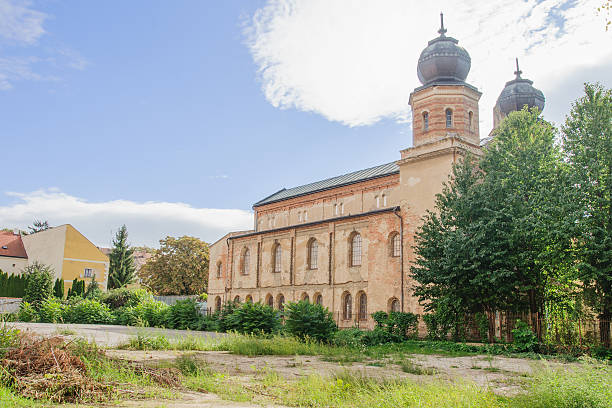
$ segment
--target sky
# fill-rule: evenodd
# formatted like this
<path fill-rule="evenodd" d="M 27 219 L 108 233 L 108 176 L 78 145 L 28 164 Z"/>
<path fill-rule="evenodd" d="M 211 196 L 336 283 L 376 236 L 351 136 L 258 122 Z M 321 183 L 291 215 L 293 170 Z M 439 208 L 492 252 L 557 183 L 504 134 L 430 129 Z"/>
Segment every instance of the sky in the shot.
<path fill-rule="evenodd" d="M 519 58 L 524 78 L 529 78 L 547 96 L 544 118 L 560 126 L 586 80 L 612 87 L 612 30 L 605 32 L 605 15 L 596 11 L 602 0 L 465 0 L 417 2 L 402 0 L 294 0 L 155 1 L 0 0 L 0 149 L 4 173 L 0 183 L 0 227 L 26 229 L 35 219 L 48 220 L 51 225 L 72 224 L 99 246 L 110 246 L 113 233 L 126 223 L 133 244 L 154 246 L 165 236 L 193 235 L 212 243 L 229 231 L 252 228 L 252 204 L 276 191 L 399 159 L 399 150 L 412 146 L 409 95 L 419 84 L 415 68 L 421 51 L 437 35 L 440 11 L 444 11 L 447 33 L 469 52 L 473 64 L 467 81 L 484 93 L 480 101 L 481 138 L 492 128 L 492 108 L 506 81 L 513 79 L 515 56 Z"/>

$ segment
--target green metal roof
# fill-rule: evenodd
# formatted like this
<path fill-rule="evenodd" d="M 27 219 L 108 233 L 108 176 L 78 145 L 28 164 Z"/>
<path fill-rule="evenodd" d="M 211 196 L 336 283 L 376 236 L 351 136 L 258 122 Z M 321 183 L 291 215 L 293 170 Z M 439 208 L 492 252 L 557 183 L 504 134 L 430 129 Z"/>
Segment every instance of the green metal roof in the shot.
<path fill-rule="evenodd" d="M 284 188 L 277 192 L 255 203 L 252 207 L 256 207 L 280 201 L 313 193 L 327 190 L 381 177 L 399 173 L 399 168 L 395 162 L 385 164 L 349 173 L 324 180 L 292 188 L 288 189 Z"/>

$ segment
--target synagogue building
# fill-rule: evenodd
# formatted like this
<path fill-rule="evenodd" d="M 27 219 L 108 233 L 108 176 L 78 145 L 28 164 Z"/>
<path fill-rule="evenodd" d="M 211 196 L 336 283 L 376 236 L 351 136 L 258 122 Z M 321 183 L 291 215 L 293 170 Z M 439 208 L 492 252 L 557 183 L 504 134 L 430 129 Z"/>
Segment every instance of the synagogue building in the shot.
<path fill-rule="evenodd" d="M 217 311 L 225 301 L 246 301 L 261 302 L 282 310 L 285 302 L 303 300 L 321 304 L 331 310 L 339 327 L 373 327 L 371 313 L 378 311 L 399 311 L 422 313 L 422 309 L 412 291 L 410 268 L 415 258 L 413 249 L 415 234 L 427 210 L 433 209 L 435 197 L 449 177 L 453 164 L 468 153 L 478 156 L 490 138 L 479 139 L 479 90 L 465 81 L 472 65 L 468 51 L 458 45 L 458 40 L 448 36 L 442 22 L 438 37 L 430 41 L 419 57 L 416 74 L 422 84 L 409 95 L 409 103 L 412 109 L 413 146 L 401 150 L 399 160 L 305 185 L 278 191 L 253 204 L 254 216 L 254 230 L 231 232 L 210 246 L 209 303 Z M 521 77 L 517 62 L 516 78 L 506 83 L 493 111 L 495 127 L 510 113 L 525 106 L 544 108 L 544 96 L 530 81 Z"/>

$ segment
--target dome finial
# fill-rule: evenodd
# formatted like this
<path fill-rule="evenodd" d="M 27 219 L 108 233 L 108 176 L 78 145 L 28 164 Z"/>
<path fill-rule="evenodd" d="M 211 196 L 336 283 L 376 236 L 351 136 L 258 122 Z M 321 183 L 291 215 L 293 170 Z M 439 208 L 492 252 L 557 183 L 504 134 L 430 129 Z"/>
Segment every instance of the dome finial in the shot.
<path fill-rule="evenodd" d="M 516 58 L 516 71 L 513 73 L 516 75 L 516 79 L 521 79 L 521 76 L 522 72 L 519 68 L 519 65 L 518 58 Z"/>
<path fill-rule="evenodd" d="M 444 27 L 443 14 L 441 11 L 440 15 L 441 23 L 441 27 L 439 31 L 438 32 L 442 38 L 443 37 L 444 37 L 447 31 Z"/>

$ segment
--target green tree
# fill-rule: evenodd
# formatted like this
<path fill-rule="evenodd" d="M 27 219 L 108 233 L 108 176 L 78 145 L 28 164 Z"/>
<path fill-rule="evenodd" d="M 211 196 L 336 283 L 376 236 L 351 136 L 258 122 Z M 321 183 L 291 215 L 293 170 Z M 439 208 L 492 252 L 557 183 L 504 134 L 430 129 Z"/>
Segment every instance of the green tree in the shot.
<path fill-rule="evenodd" d="M 574 213 L 570 213 L 566 220 L 568 225 L 575 228 L 575 237 L 578 277 L 582 283 L 587 300 L 598 313 L 601 341 L 606 347 L 610 347 L 610 320 L 612 316 L 612 90 L 603 88 L 600 84 L 585 84 L 585 95 L 574 103 L 562 129 L 565 156 L 571 168 L 572 191 L 573 195 L 570 202 L 576 205 Z"/>
<path fill-rule="evenodd" d="M 64 283 L 63 279 L 62 279 L 57 278 L 54 285 L 53 292 L 54 296 L 60 299 L 63 299 L 64 295 Z"/>
<path fill-rule="evenodd" d="M 85 299 L 92 299 L 99 298 L 102 293 L 101 289 L 99 287 L 98 283 L 95 278 L 95 274 L 91 279 L 90 283 L 88 284 L 84 294 Z"/>
<path fill-rule="evenodd" d="M 135 279 L 135 269 L 133 255 L 134 250 L 129 245 L 127 242 L 128 235 L 126 226 L 124 224 L 117 232 L 113 241 L 113 247 L 109 256 L 110 260 L 110 266 L 108 284 L 108 288 L 111 289 L 119 288 L 129 284 Z"/>
<path fill-rule="evenodd" d="M 29 233 L 35 233 L 40 232 L 46 230 L 50 228 L 49 225 L 48 221 L 46 221 L 34 220 L 33 225 L 28 227 L 29 231 Z"/>
<path fill-rule="evenodd" d="M 26 282 L 25 293 L 22 300 L 29 303 L 37 310 L 39 309 L 42 303 L 52 295 L 53 285 L 53 269 L 49 266 L 35 261 L 33 264 L 26 267 L 23 272 L 26 277 Z"/>
<path fill-rule="evenodd" d="M 142 280 L 143 284 L 159 295 L 190 295 L 199 294 L 206 291 L 208 282 L 209 248 L 207 243 L 195 237 L 184 236 L 179 238 L 169 237 L 160 241 L 160 247 L 139 271 L 139 275 Z"/>

